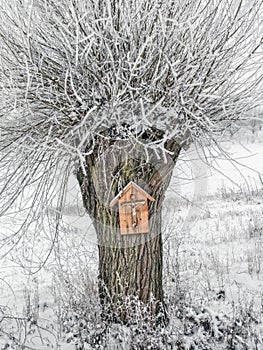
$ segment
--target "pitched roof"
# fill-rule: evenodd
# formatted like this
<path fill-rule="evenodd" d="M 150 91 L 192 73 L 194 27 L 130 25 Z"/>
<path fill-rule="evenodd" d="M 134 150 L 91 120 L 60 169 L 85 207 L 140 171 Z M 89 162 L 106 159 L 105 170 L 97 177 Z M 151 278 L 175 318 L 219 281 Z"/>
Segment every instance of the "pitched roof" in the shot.
<path fill-rule="evenodd" d="M 123 189 L 123 190 L 118 193 L 113 199 L 110 203 L 110 207 L 112 207 L 118 202 L 119 198 L 125 194 L 129 189 L 132 186 L 136 188 L 136 189 L 142 193 L 151 201 L 155 201 L 155 199 L 151 196 L 144 190 L 142 188 L 132 181 L 130 181 Z"/>

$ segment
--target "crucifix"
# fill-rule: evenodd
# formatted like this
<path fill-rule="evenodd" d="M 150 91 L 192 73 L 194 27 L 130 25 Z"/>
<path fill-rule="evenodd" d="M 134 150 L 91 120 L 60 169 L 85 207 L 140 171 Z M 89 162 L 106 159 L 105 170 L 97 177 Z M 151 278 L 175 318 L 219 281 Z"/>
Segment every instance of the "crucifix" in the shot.
<path fill-rule="evenodd" d="M 143 189 L 133 182 L 131 181 L 124 187 L 122 191 L 115 196 L 110 203 L 110 207 L 113 207 L 118 204 L 119 212 L 120 234 L 124 235 L 131 234 L 149 233 L 149 220 L 148 205 L 148 201 L 154 201 L 154 198 L 151 196 Z"/>
<path fill-rule="evenodd" d="M 132 192 L 130 196 L 130 201 L 128 202 L 121 203 L 121 206 L 127 208 L 129 208 L 132 216 L 132 226 L 135 230 L 138 225 L 137 212 L 141 206 L 145 204 L 145 200 L 136 200 L 136 195 Z"/>

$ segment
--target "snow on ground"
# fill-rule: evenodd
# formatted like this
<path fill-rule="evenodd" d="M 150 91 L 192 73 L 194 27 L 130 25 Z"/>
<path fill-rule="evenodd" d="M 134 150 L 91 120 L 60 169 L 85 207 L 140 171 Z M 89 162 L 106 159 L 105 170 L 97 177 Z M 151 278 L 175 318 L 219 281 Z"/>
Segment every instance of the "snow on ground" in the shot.
<path fill-rule="evenodd" d="M 206 148 L 204 152 L 193 145 L 190 149 L 183 153 L 176 167 L 174 176 L 169 190 L 176 193 L 179 192 L 178 195 L 191 197 L 192 195 L 203 196 L 215 194 L 223 189 L 236 191 L 241 190 L 251 191 L 262 187 L 263 177 L 263 143 L 255 143 L 247 145 L 238 144 L 224 143 L 222 146 L 222 151 Z M 227 159 L 225 154 L 227 151 Z"/>
<path fill-rule="evenodd" d="M 200 150 L 193 147 L 183 154 L 176 167 L 172 181 L 166 195 L 163 214 L 165 234 L 165 262 L 168 273 L 173 274 L 173 261 L 179 261 L 180 278 L 182 290 L 206 296 L 212 300 L 221 290 L 228 301 L 242 299 L 245 303 L 254 302 L 259 308 L 262 302 L 263 278 L 263 214 L 263 144 L 259 142 L 247 145 L 224 143 L 222 148 L 227 151 L 231 158 L 226 160 L 223 152 L 207 149 L 204 156 Z M 38 349 L 48 349 L 53 344 L 59 344 L 58 337 L 61 331 L 57 327 L 55 313 L 59 311 L 54 302 L 54 293 L 52 285 L 52 273 L 57 270 L 58 263 L 66 271 L 72 271 L 72 266 L 76 269 L 86 266 L 96 274 L 97 262 L 96 237 L 92 224 L 81 205 L 81 200 L 76 181 L 71 181 L 67 203 L 67 207 L 64 216 L 64 227 L 60 237 L 62 243 L 59 258 L 51 256 L 45 268 L 33 275 L 29 275 L 31 249 L 28 253 L 25 241 L 24 254 L 28 261 L 18 261 L 18 255 L 15 251 L 8 254 L 1 260 L 0 275 L 1 311 L 27 317 L 27 307 L 40 316 L 45 340 L 36 328 L 28 338 L 23 335 L 22 326 L 12 319 L 4 324 L 16 333 L 20 331 L 20 339 L 24 336 L 26 344 Z M 0 233 L 2 237 L 15 227 L 16 223 L 13 218 L 0 218 Z M 43 250 L 43 240 L 38 239 L 38 235 L 32 233 L 33 245 Z M 70 350 L 75 348 L 71 344 L 61 343 L 61 350 Z M 3 332 L 0 344 L 3 350 L 8 341 Z M 74 201 L 76 192 L 78 196 L 78 206 Z M 205 155 L 209 162 L 204 162 Z M 217 303 L 216 308 L 220 309 Z"/>

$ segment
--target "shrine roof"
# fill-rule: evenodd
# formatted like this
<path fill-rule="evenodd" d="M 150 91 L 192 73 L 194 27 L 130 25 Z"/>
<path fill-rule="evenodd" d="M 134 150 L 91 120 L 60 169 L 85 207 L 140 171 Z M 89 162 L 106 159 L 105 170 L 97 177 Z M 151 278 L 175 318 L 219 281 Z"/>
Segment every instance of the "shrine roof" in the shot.
<path fill-rule="evenodd" d="M 135 188 L 144 195 L 145 195 L 145 197 L 151 201 L 155 201 L 155 199 L 151 196 L 143 189 L 135 183 L 132 181 L 130 181 L 118 194 L 114 197 L 110 203 L 111 208 L 112 207 L 118 202 L 119 198 L 120 198 L 131 188 L 129 187 L 133 187 Z"/>

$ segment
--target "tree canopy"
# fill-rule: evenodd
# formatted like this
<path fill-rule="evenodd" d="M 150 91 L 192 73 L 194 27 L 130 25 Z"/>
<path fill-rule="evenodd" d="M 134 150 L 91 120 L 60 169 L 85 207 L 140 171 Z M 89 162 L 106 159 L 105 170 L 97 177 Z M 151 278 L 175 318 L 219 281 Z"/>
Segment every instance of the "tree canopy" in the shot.
<path fill-rule="evenodd" d="M 28 185 L 39 184 L 35 198 L 44 204 L 43 193 L 50 193 L 54 176 L 63 169 L 63 176 L 67 177 L 69 167 L 76 162 L 83 164 L 85 155 L 93 152 L 98 138 L 128 140 L 133 143 L 141 143 L 145 149 L 150 148 L 163 153 L 169 152 L 165 146 L 168 139 L 176 139 L 182 146 L 193 141 L 203 142 L 204 137 L 212 138 L 216 133 L 220 133 L 239 118 L 247 118 L 252 109 L 262 101 L 260 61 L 261 52 L 260 14 L 262 10 L 262 0 L 182 0 L 178 1 L 110 0 L 95 1 L 87 0 L 15 0 L 8 4 L 1 0 L 0 15 L 0 90 L 1 98 L 0 123 L 1 213 L 8 209 Z"/>

